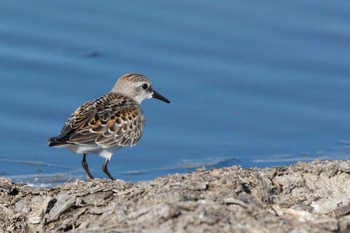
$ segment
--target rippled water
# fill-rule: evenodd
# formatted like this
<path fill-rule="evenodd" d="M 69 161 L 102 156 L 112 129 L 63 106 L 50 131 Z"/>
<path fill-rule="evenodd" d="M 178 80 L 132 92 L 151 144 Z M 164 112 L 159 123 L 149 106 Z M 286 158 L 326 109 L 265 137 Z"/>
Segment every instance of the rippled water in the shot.
<path fill-rule="evenodd" d="M 300 1 L 178 1 L 174 2 L 152 1 L 117 2 L 112 1 L 1 1 L 0 16 L 0 101 L 2 110 L 0 116 L 0 175 L 35 185 L 55 184 L 78 178 L 86 178 L 80 163 L 82 158 L 66 150 L 46 147 L 46 138 L 56 135 L 69 115 L 83 102 L 100 96 L 110 90 L 119 76 L 128 72 L 142 72 L 152 79 L 155 89 L 173 102 L 169 105 L 156 100 L 145 101 L 143 105 L 147 118 L 147 125 L 142 139 L 136 147 L 123 149 L 114 156 L 109 166 L 110 171 L 115 177 L 127 180 L 144 180 L 171 173 L 189 171 L 203 165 L 207 167 L 219 167 L 237 164 L 247 167 L 256 166 L 260 167 L 284 164 L 313 159 L 348 159 L 350 135 L 350 25 L 350 2 L 337 0 Z M 88 159 L 91 170 L 96 177 L 105 177 L 101 169 L 104 159 L 91 155 Z"/>

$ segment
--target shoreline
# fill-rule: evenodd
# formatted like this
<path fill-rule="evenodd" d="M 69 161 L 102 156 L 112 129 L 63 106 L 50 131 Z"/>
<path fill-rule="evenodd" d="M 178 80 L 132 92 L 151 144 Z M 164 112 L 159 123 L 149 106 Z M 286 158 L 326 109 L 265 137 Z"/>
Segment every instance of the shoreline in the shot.
<path fill-rule="evenodd" d="M 22 184 L 17 184 L 6 178 L 0 178 L 0 230 L 14 232 L 96 232 L 252 232 L 350 232 L 350 161 L 314 161 L 312 162 L 302 162 L 292 165 L 260 169 L 254 168 L 248 169 L 237 166 L 207 170 L 203 168 L 191 173 L 163 176 L 150 181 L 130 182 L 96 179 L 89 181 L 78 180 L 51 188 L 35 188 Z"/>

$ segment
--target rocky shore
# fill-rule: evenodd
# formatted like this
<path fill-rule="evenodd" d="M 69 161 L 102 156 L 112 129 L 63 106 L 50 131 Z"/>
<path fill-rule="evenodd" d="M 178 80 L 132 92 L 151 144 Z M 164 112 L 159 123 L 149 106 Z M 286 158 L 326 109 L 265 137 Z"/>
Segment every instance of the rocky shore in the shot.
<path fill-rule="evenodd" d="M 100 179 L 88 181 L 76 181 L 52 188 L 34 188 L 21 184 L 15 184 L 6 178 L 0 178 L 0 232 L 260 232 L 350 232 L 350 161 L 315 161 L 308 163 L 300 163 L 290 166 L 261 169 L 244 169 L 238 166 L 210 170 L 200 169 L 192 173 L 171 175 L 144 182 L 130 183 Z"/>

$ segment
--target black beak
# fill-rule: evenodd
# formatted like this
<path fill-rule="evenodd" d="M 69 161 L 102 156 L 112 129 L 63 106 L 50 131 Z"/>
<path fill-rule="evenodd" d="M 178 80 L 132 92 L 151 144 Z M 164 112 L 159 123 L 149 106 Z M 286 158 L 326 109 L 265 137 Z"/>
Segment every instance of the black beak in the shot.
<path fill-rule="evenodd" d="M 170 103 L 170 101 L 166 98 L 161 95 L 157 92 L 153 90 L 153 95 L 152 96 L 153 98 L 161 100 L 167 103 Z"/>

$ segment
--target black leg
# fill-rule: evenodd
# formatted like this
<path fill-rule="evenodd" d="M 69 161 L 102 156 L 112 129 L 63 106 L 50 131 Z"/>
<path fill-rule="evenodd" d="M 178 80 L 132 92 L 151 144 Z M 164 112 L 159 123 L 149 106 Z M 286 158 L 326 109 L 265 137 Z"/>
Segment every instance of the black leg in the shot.
<path fill-rule="evenodd" d="M 112 180 L 116 180 L 115 179 L 109 172 L 107 167 L 109 162 L 109 161 L 110 160 L 106 159 L 104 164 L 102 168 L 102 169 L 107 176 Z"/>
<path fill-rule="evenodd" d="M 89 169 L 88 164 L 86 160 L 86 154 L 83 155 L 82 165 L 84 169 L 88 175 L 90 179 L 94 179 Z"/>

